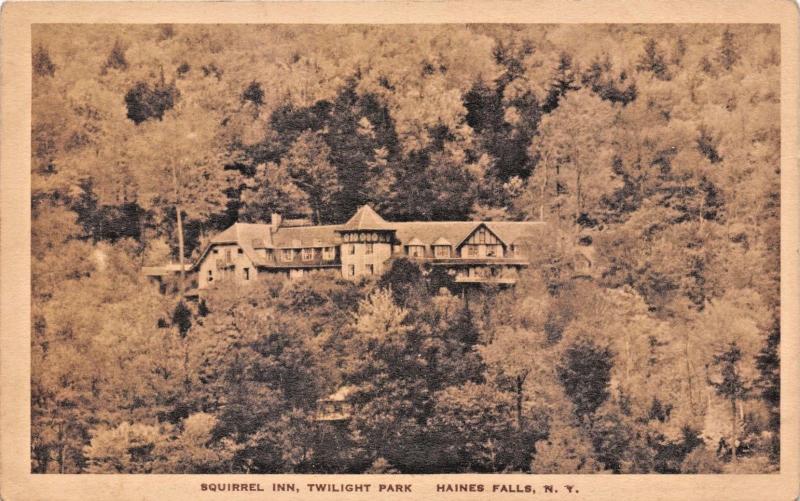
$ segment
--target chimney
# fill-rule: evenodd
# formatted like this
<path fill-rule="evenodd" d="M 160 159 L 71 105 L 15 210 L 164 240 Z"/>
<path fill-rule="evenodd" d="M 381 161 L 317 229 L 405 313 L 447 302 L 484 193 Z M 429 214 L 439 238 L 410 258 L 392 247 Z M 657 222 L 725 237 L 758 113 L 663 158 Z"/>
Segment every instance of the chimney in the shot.
<path fill-rule="evenodd" d="M 271 218 L 271 229 L 273 233 L 277 232 L 277 231 L 280 226 L 282 222 L 282 218 L 280 214 L 276 213 L 272 213 Z"/>

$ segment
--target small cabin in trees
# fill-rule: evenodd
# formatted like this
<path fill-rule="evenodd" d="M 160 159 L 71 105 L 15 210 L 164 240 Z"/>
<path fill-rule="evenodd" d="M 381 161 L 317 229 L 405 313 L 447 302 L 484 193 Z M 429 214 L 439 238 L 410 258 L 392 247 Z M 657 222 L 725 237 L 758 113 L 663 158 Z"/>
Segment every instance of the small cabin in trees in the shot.
<path fill-rule="evenodd" d="M 348 402 L 348 398 L 353 394 L 355 388 L 351 386 L 343 386 L 334 393 L 317 401 L 317 409 L 315 421 L 340 422 L 346 421 L 351 418 L 352 410 L 352 405 Z"/>

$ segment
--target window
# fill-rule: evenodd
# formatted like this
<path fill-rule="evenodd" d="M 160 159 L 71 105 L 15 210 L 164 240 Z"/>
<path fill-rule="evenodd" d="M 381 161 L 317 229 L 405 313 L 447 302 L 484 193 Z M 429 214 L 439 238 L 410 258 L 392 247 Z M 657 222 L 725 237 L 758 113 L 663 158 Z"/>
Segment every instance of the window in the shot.
<path fill-rule="evenodd" d="M 478 243 L 486 243 L 486 233 L 482 228 L 477 234 L 477 239 Z"/>
<path fill-rule="evenodd" d="M 213 254 L 217 254 L 219 253 L 219 249 L 218 248 L 214 248 L 213 250 Z"/>
<path fill-rule="evenodd" d="M 232 259 L 232 254 L 230 249 L 226 249 L 225 252 L 225 260 L 226 262 L 230 262 Z"/>
<path fill-rule="evenodd" d="M 486 249 L 486 256 L 489 257 L 497 257 L 495 246 L 491 245 L 488 245 Z"/>
<path fill-rule="evenodd" d="M 314 249 L 310 248 L 304 248 L 302 251 L 302 260 L 305 261 L 309 261 L 313 259 L 314 255 Z"/>
<path fill-rule="evenodd" d="M 249 268 L 243 268 L 244 279 L 246 280 L 250 280 L 250 272 Z"/>
<path fill-rule="evenodd" d="M 423 257 L 424 253 L 424 247 L 415 245 L 413 246 L 409 246 L 409 256 L 412 257 L 416 258 Z"/>
<path fill-rule="evenodd" d="M 353 255 L 354 253 L 355 255 L 355 249 L 356 249 L 355 245 L 351 244 L 349 247 L 349 254 Z"/>
<path fill-rule="evenodd" d="M 335 248 L 333 247 L 325 247 L 323 251 L 323 259 L 329 261 L 335 259 Z"/>
<path fill-rule="evenodd" d="M 373 243 L 368 243 L 366 244 L 365 245 L 365 254 L 373 254 Z"/>
<path fill-rule="evenodd" d="M 292 261 L 294 258 L 294 250 L 292 249 L 283 249 L 282 252 L 282 260 L 285 261 Z"/>
<path fill-rule="evenodd" d="M 214 280 L 213 273 L 213 272 L 210 268 L 208 271 L 208 276 L 207 278 L 208 282 L 212 282 Z"/>
<path fill-rule="evenodd" d="M 474 245 L 467 245 L 466 247 L 467 252 L 467 256 L 472 257 L 476 257 L 478 254 L 478 247 Z"/>
<path fill-rule="evenodd" d="M 243 254 L 243 250 L 242 248 L 238 248 L 237 251 L 239 255 L 242 255 Z"/>
<path fill-rule="evenodd" d="M 355 265 L 352 265 L 352 264 L 348 266 L 348 276 L 355 276 Z"/>
<path fill-rule="evenodd" d="M 444 245 L 434 246 L 434 253 L 436 258 L 449 258 L 450 256 L 450 247 Z"/>
<path fill-rule="evenodd" d="M 366 274 L 371 275 L 375 274 L 374 273 L 374 266 L 371 264 L 367 264 L 366 267 Z"/>

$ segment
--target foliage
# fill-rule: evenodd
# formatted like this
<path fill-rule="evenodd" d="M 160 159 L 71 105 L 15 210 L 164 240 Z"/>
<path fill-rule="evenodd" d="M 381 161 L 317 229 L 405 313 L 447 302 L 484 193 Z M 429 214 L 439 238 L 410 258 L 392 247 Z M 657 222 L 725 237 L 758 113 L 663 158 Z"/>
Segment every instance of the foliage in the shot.
<path fill-rule="evenodd" d="M 633 472 L 773 472 L 779 463 L 780 147 L 779 109 L 780 33 L 768 25 L 247 25 L 50 25 L 32 26 L 32 222 L 31 456 L 33 472 L 347 473 L 532 471 L 536 473 Z M 532 260 L 514 289 L 463 289 L 442 275 L 399 258 L 379 280 L 355 284 L 319 273 L 294 282 L 260 282 L 248 291 L 222 288 L 196 304 L 144 282 L 140 267 L 190 259 L 210 236 L 236 221 L 264 223 L 272 212 L 326 224 L 343 223 L 363 203 L 372 203 L 387 220 L 545 220 L 548 228 L 527 249 Z M 349 386 L 350 422 L 316 421 L 317 400 Z M 577 277 L 577 255 L 591 257 L 591 274 Z"/>
<path fill-rule="evenodd" d="M 613 355 L 609 349 L 596 345 L 592 340 L 585 338 L 580 338 L 566 349 L 562 360 L 557 369 L 558 378 L 575 407 L 574 412 L 576 418 L 581 421 L 587 418 L 591 420 L 597 410 L 609 396 L 608 386 L 610 379 L 610 372 L 613 365 Z"/>
<path fill-rule="evenodd" d="M 167 110 L 172 109 L 179 95 L 177 88 L 173 85 L 166 86 L 163 81 L 152 87 L 149 83 L 139 81 L 125 94 L 125 101 L 128 111 L 127 117 L 137 125 L 149 119 L 156 119 L 161 120 Z"/>

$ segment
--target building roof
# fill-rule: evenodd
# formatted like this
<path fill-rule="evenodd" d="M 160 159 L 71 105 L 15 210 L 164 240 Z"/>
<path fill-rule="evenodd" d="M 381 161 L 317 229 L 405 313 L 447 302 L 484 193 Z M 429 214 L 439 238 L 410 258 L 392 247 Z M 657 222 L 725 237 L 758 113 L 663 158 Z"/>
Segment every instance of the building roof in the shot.
<path fill-rule="evenodd" d="M 482 224 L 499 237 L 507 246 L 517 240 L 536 238 L 545 226 L 544 222 L 492 222 L 470 221 L 438 221 L 434 222 L 411 222 L 391 223 L 396 230 L 396 238 L 405 244 L 415 238 L 422 243 L 416 244 L 429 246 L 434 245 L 458 245 L 466 239 Z M 436 243 L 441 241 L 448 243 Z"/>
<path fill-rule="evenodd" d="M 387 222 L 368 205 L 362 205 L 357 211 L 344 225 L 342 225 L 339 231 L 360 230 L 393 230 L 393 224 Z"/>
<path fill-rule="evenodd" d="M 271 235 L 272 237 L 271 247 L 278 248 L 286 248 L 293 247 L 293 241 L 299 241 L 299 247 L 326 247 L 338 245 L 341 239 L 337 232 L 341 227 L 341 225 L 322 225 L 320 226 L 288 227 L 279 227 L 277 231 Z"/>
<path fill-rule="evenodd" d="M 404 243 L 409 246 L 423 246 L 425 245 L 422 241 L 415 237 L 411 238 L 408 242 Z"/>
<path fill-rule="evenodd" d="M 334 401 L 344 401 L 358 389 L 354 386 L 341 386 L 337 391 L 321 400 Z"/>

